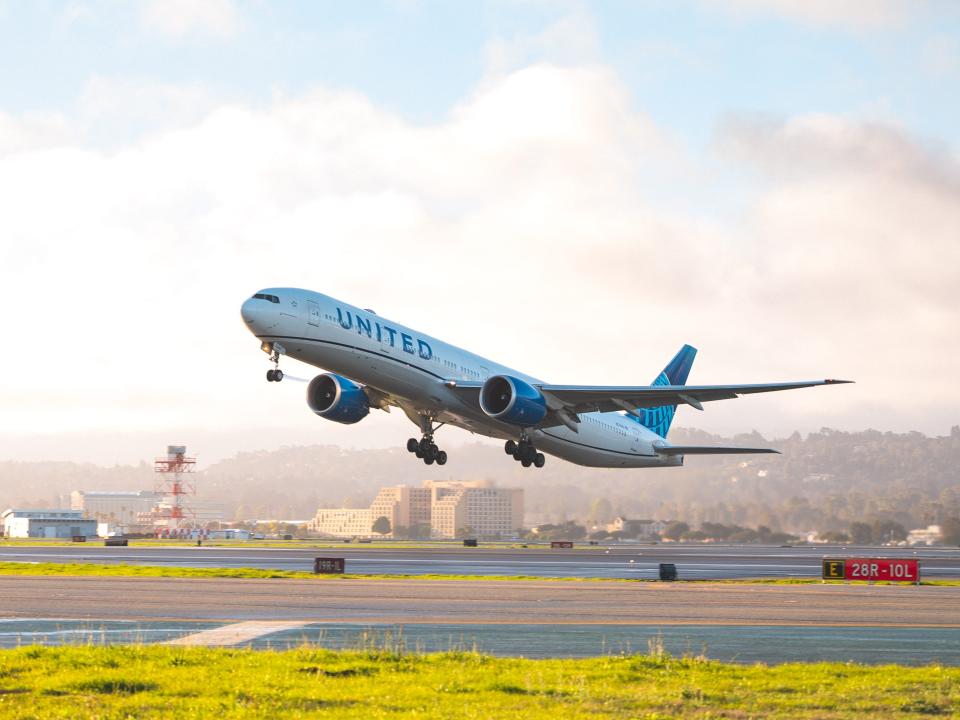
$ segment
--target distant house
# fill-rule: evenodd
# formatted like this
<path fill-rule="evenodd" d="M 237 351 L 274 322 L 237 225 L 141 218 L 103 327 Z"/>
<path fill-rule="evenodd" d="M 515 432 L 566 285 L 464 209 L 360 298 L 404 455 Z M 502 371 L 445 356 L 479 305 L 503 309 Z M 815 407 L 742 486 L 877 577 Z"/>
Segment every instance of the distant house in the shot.
<path fill-rule="evenodd" d="M 228 529 L 213 530 L 209 532 L 208 539 L 245 540 L 249 540 L 254 539 L 254 532 L 245 529 L 235 528 L 226 528 Z"/>
<path fill-rule="evenodd" d="M 4 535 L 9 538 L 69 538 L 77 536 L 97 537 L 97 521 L 92 519 L 84 519 L 82 511 L 59 509 L 46 510 L 8 509 L 0 517 L 3 521 Z"/>
<path fill-rule="evenodd" d="M 663 521 L 648 519 L 629 519 L 622 516 L 617 516 L 614 521 L 606 526 L 606 531 L 612 533 L 616 532 L 621 533 L 627 537 L 635 537 L 641 539 L 651 539 L 656 537 L 663 533 L 669 523 Z"/>
<path fill-rule="evenodd" d="M 909 532 L 906 540 L 909 545 L 925 545 L 930 546 L 941 542 L 943 538 L 941 527 L 938 525 L 930 525 L 925 528 L 914 529 Z"/>

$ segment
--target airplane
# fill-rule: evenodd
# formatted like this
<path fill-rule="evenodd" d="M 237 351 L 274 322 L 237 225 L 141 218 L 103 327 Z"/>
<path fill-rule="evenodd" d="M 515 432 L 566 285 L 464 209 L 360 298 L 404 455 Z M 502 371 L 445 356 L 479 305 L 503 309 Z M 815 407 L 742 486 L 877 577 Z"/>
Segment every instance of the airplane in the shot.
<path fill-rule="evenodd" d="M 449 456 L 434 443 L 435 431 L 449 424 L 485 436 L 506 440 L 504 451 L 525 467 L 544 467 L 546 453 L 579 465 L 609 468 L 680 467 L 686 455 L 777 453 L 775 449 L 761 448 L 672 445 L 666 438 L 679 404 L 703 410 L 703 403 L 753 394 L 851 382 L 831 379 L 780 383 L 727 385 L 686 385 L 697 349 L 685 344 L 649 386 L 596 386 L 551 384 L 501 365 L 363 309 L 314 291 L 292 288 L 266 288 L 242 302 L 241 315 L 248 330 L 259 339 L 273 366 L 265 375 L 269 382 L 282 382 L 281 356 L 291 357 L 326 371 L 309 381 L 306 400 L 310 409 L 321 418 L 344 424 L 358 423 L 373 409 L 399 408 L 420 429 L 421 437 L 408 439 L 406 449 L 427 464 L 445 465 Z"/>

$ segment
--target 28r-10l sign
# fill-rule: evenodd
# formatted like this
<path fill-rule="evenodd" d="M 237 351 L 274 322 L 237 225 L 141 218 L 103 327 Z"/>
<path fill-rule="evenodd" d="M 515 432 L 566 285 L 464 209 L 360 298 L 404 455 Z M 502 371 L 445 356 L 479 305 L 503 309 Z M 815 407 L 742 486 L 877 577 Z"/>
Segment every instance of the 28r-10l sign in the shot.
<path fill-rule="evenodd" d="M 822 562 L 822 579 L 832 579 L 873 581 L 895 581 L 919 583 L 920 577 L 919 561 L 914 559 L 864 558 L 830 559 L 824 558 Z"/>

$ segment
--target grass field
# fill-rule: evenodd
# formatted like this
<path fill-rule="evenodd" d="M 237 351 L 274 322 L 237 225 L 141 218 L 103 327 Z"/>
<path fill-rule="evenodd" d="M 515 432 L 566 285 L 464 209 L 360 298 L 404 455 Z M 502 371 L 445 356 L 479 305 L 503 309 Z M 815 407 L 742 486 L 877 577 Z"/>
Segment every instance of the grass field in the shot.
<path fill-rule="evenodd" d="M 292 571 L 251 568 L 202 568 L 117 564 L 66 563 L 0 562 L 0 575 L 138 577 L 234 578 L 263 579 L 305 579 L 334 581 L 339 580 L 364 579 L 462 580 L 469 581 L 492 580 L 510 581 L 527 580 L 566 582 L 637 582 L 630 579 L 606 578 L 578 578 L 572 577 L 554 578 L 534 576 L 496 576 L 441 574 L 406 575 L 400 574 L 316 574 L 306 571 Z"/>
<path fill-rule="evenodd" d="M 421 655 L 387 651 L 331 651 L 307 648 L 281 652 L 147 646 L 30 648 L 0 651 L 0 714 L 18 718 L 237 718 L 531 718 L 890 718 L 943 717 L 960 714 L 960 670 L 936 666 L 917 668 L 825 664 L 765 666 L 737 666 L 699 659 L 675 659 L 662 654 L 570 660 L 534 660 L 495 658 L 467 652 Z"/>
<path fill-rule="evenodd" d="M 331 549 L 350 548 L 387 550 L 424 549 L 458 549 L 463 547 L 462 541 L 410 541 L 376 540 L 369 542 L 348 542 L 332 540 L 270 540 L 202 540 L 203 547 L 279 549 Z M 91 538 L 87 543 L 76 543 L 69 539 L 13 538 L 0 538 L 0 547 L 84 547 L 88 545 L 99 547 L 103 545 L 103 538 Z M 470 551 L 516 549 L 551 550 L 549 543 L 493 541 L 484 541 Z M 144 547 L 196 547 L 196 540 L 136 538 L 129 541 L 131 546 Z M 597 550 L 599 546 L 577 545 L 573 550 Z"/>
<path fill-rule="evenodd" d="M 254 568 L 192 568 L 186 567 L 114 564 L 66 563 L 0 562 L 0 575 L 64 576 L 142 577 L 285 579 L 343 580 L 360 579 L 398 579 L 480 581 L 535 581 L 589 583 L 621 583 L 656 582 L 648 579 L 618 578 L 547 577 L 518 575 L 473 575 L 439 574 L 408 575 L 398 574 L 352 574 L 330 575 L 301 571 L 269 570 Z M 800 578 L 782 579 L 762 579 L 721 580 L 682 580 L 678 582 L 718 582 L 728 584 L 755 584 L 780 585 L 819 584 L 821 580 Z M 960 580 L 923 581 L 920 585 L 960 586 Z"/>

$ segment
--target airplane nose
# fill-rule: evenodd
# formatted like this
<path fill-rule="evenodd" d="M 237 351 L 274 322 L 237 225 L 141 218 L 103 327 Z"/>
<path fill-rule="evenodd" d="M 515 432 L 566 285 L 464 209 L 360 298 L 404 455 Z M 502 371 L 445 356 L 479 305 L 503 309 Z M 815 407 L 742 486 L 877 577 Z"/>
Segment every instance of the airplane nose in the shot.
<path fill-rule="evenodd" d="M 241 317 L 248 326 L 253 326 L 256 320 L 257 314 L 257 305 L 255 299 L 249 298 L 241 305 Z"/>

